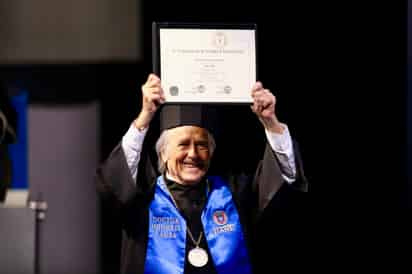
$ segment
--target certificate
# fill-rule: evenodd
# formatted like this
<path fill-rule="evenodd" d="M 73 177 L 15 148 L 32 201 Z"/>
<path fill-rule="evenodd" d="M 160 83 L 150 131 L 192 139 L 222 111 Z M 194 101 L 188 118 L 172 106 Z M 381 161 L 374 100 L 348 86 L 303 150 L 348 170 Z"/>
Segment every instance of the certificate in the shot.
<path fill-rule="evenodd" d="M 170 23 L 153 23 L 153 71 L 160 76 L 167 103 L 252 103 L 251 90 L 256 81 L 256 25 L 252 24 L 236 25 L 217 25 Z"/>

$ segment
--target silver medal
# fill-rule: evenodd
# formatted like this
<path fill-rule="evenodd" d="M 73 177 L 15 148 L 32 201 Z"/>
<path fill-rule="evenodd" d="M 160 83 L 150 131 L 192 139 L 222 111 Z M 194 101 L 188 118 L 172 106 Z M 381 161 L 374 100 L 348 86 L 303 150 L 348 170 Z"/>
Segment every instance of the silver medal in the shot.
<path fill-rule="evenodd" d="M 201 267 L 207 264 L 208 260 L 208 256 L 207 252 L 204 249 L 197 247 L 189 251 L 188 256 L 188 260 L 190 263 L 191 264 L 196 267 Z"/>

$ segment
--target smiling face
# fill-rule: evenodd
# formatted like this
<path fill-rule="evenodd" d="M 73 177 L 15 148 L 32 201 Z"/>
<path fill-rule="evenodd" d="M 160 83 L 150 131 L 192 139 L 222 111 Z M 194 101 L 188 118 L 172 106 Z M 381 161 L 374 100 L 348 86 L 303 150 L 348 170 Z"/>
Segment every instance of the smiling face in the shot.
<path fill-rule="evenodd" d="M 166 162 L 167 175 L 170 179 L 182 184 L 195 184 L 201 181 L 201 180 L 208 170 L 211 156 L 211 153 L 209 145 L 208 134 L 206 130 L 202 128 L 194 126 L 183 126 L 171 129 L 170 129 L 167 136 L 166 146 L 164 150 L 161 154 L 162 160 Z"/>

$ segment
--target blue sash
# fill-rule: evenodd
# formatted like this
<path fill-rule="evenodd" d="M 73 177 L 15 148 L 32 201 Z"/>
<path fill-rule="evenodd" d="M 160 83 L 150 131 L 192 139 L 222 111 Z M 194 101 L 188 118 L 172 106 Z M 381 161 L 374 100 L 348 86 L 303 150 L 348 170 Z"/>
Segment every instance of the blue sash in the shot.
<path fill-rule="evenodd" d="M 219 177 L 209 177 L 210 188 L 208 200 L 202 214 L 201 218 L 206 239 L 212 258 L 216 269 L 219 274 L 227 273 L 248 274 L 252 273 L 248 254 L 238 214 L 229 189 L 226 183 Z M 149 207 L 149 225 L 147 249 L 144 274 L 183 274 L 184 270 L 186 242 L 186 222 L 174 205 L 166 186 L 162 176 L 157 179 L 154 198 Z"/>

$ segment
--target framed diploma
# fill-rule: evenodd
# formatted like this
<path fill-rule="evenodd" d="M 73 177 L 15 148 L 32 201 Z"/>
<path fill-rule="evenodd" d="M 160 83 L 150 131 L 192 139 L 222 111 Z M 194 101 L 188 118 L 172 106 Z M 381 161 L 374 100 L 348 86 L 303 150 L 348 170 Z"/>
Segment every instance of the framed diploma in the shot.
<path fill-rule="evenodd" d="M 222 24 L 154 22 L 152 31 L 153 45 L 153 70 L 161 79 L 167 103 L 225 103 L 248 104 L 252 103 L 251 90 L 256 81 L 257 74 L 256 47 L 256 24 Z"/>

